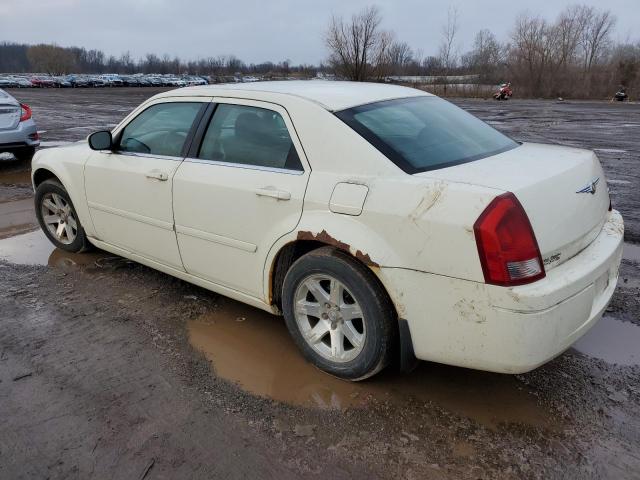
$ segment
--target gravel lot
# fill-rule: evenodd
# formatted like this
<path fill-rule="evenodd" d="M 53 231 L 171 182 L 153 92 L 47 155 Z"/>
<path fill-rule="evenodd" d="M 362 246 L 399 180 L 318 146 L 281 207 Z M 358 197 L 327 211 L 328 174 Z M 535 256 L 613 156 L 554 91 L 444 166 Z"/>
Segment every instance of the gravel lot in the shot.
<path fill-rule="evenodd" d="M 517 139 L 595 148 L 606 170 L 615 206 L 625 215 L 627 242 L 619 286 L 605 319 L 575 347 L 548 364 L 526 375 L 506 376 L 424 363 L 407 376 L 390 369 L 367 383 L 348 384 L 318 372 L 303 361 L 288 338 L 282 320 L 104 252 L 73 256 L 53 249 L 35 227 L 27 165 L 8 159 L 0 162 L 0 478 L 433 478 L 437 479 L 480 478 L 640 478 L 640 116 L 640 105 L 516 100 L 505 102 L 455 99 L 456 103 Z M 21 90 L 11 93 L 32 106 L 45 146 L 82 139 L 93 130 L 112 126 L 154 89 Z"/>

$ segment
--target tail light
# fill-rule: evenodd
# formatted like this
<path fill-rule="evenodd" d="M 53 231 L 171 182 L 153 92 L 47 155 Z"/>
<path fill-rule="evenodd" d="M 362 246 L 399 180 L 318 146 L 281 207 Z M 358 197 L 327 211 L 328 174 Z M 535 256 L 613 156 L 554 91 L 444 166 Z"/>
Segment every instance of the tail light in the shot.
<path fill-rule="evenodd" d="M 474 225 L 474 231 L 480 259 L 486 283 L 504 286 L 520 285 L 533 282 L 545 277 L 545 270 L 535 235 L 525 211 L 513 193 L 508 192 L 495 198 L 478 218 Z"/>
<path fill-rule="evenodd" d="M 32 117 L 32 111 L 31 109 L 28 105 L 20 103 L 21 109 L 21 113 L 20 122 L 28 120 Z"/>

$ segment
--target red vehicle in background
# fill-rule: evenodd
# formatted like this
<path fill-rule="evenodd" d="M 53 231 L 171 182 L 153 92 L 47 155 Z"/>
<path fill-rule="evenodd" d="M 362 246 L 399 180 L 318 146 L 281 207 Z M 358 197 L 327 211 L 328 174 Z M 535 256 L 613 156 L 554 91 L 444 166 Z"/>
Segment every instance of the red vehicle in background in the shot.
<path fill-rule="evenodd" d="M 40 76 L 35 76 L 30 78 L 31 83 L 34 87 L 43 88 L 48 87 L 52 87 L 56 86 L 55 82 L 52 78 L 48 77 Z"/>
<path fill-rule="evenodd" d="M 513 93 L 510 82 L 503 84 L 500 85 L 500 89 L 495 93 L 494 92 L 493 98 L 497 100 L 507 100 L 511 98 L 513 94 Z"/>

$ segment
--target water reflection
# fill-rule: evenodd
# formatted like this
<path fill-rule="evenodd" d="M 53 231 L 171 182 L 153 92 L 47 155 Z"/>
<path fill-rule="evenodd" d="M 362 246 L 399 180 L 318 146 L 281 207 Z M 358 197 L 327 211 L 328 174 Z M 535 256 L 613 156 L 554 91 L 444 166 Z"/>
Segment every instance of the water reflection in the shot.
<path fill-rule="evenodd" d="M 67 252 L 57 248 L 50 242 L 42 231 L 39 229 L 25 234 L 18 235 L 0 240 L 0 259 L 4 260 L 10 263 L 32 265 L 46 265 L 54 267 L 68 267 L 93 264 L 100 259 L 113 256 L 112 255 L 100 250 L 93 251 L 79 254 Z"/>
<path fill-rule="evenodd" d="M 193 346 L 204 353 L 212 362 L 217 375 L 236 383 L 244 389 L 254 394 L 297 405 L 339 409 L 364 406 L 376 402 L 388 402 L 400 407 L 412 401 L 433 402 L 456 414 L 467 417 L 492 428 L 502 423 L 516 422 L 544 428 L 553 428 L 553 420 L 548 412 L 536 402 L 535 397 L 527 392 L 515 377 L 446 366 L 424 362 L 410 375 L 402 375 L 391 369 L 365 382 L 353 383 L 340 380 L 318 370 L 304 360 L 290 338 L 283 319 L 226 298 L 221 298 L 217 307 L 202 317 L 189 322 L 189 337 Z"/>

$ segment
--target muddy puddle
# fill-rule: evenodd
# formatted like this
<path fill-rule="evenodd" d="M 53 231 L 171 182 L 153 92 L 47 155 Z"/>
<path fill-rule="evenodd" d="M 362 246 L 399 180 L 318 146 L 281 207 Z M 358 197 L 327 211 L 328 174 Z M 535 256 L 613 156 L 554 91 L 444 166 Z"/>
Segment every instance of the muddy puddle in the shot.
<path fill-rule="evenodd" d="M 22 198 L 22 199 L 6 202 L 0 202 L 0 239 L 2 239 L 33 230 L 36 228 L 37 224 L 33 203 L 33 199 L 29 198 Z"/>
<path fill-rule="evenodd" d="M 572 348 L 586 355 L 603 360 L 608 363 L 627 366 L 632 365 L 640 365 L 640 326 L 630 322 L 625 322 L 610 316 L 604 316 L 588 333 L 574 344 Z"/>
<path fill-rule="evenodd" d="M 45 265 L 57 267 L 67 267 L 87 265 L 93 264 L 97 261 L 113 257 L 112 255 L 100 250 L 79 254 L 70 253 L 55 247 L 51 243 L 40 229 L 27 233 L 14 236 L 0 240 L 0 259 L 4 260 L 10 263 L 32 265 Z"/>
<path fill-rule="evenodd" d="M 496 428 L 499 424 L 519 423 L 551 430 L 557 426 L 547 411 L 536 402 L 536 398 L 527 392 L 515 377 L 475 371 L 423 362 L 411 374 L 403 375 L 391 369 L 365 382 L 353 383 L 340 380 L 318 370 L 304 360 L 290 338 L 283 319 L 226 298 L 220 298 L 218 305 L 211 312 L 188 323 L 190 343 L 210 360 L 217 375 L 237 384 L 250 393 L 291 404 L 329 409 L 357 408 L 374 403 L 386 402 L 398 407 L 414 402 L 432 402 L 453 413 L 476 421 L 490 428 Z"/>
<path fill-rule="evenodd" d="M 5 185 L 9 185 L 26 184 L 31 185 L 31 170 L 21 170 L 19 171 L 2 172 L 0 175 L 0 184 Z"/>

